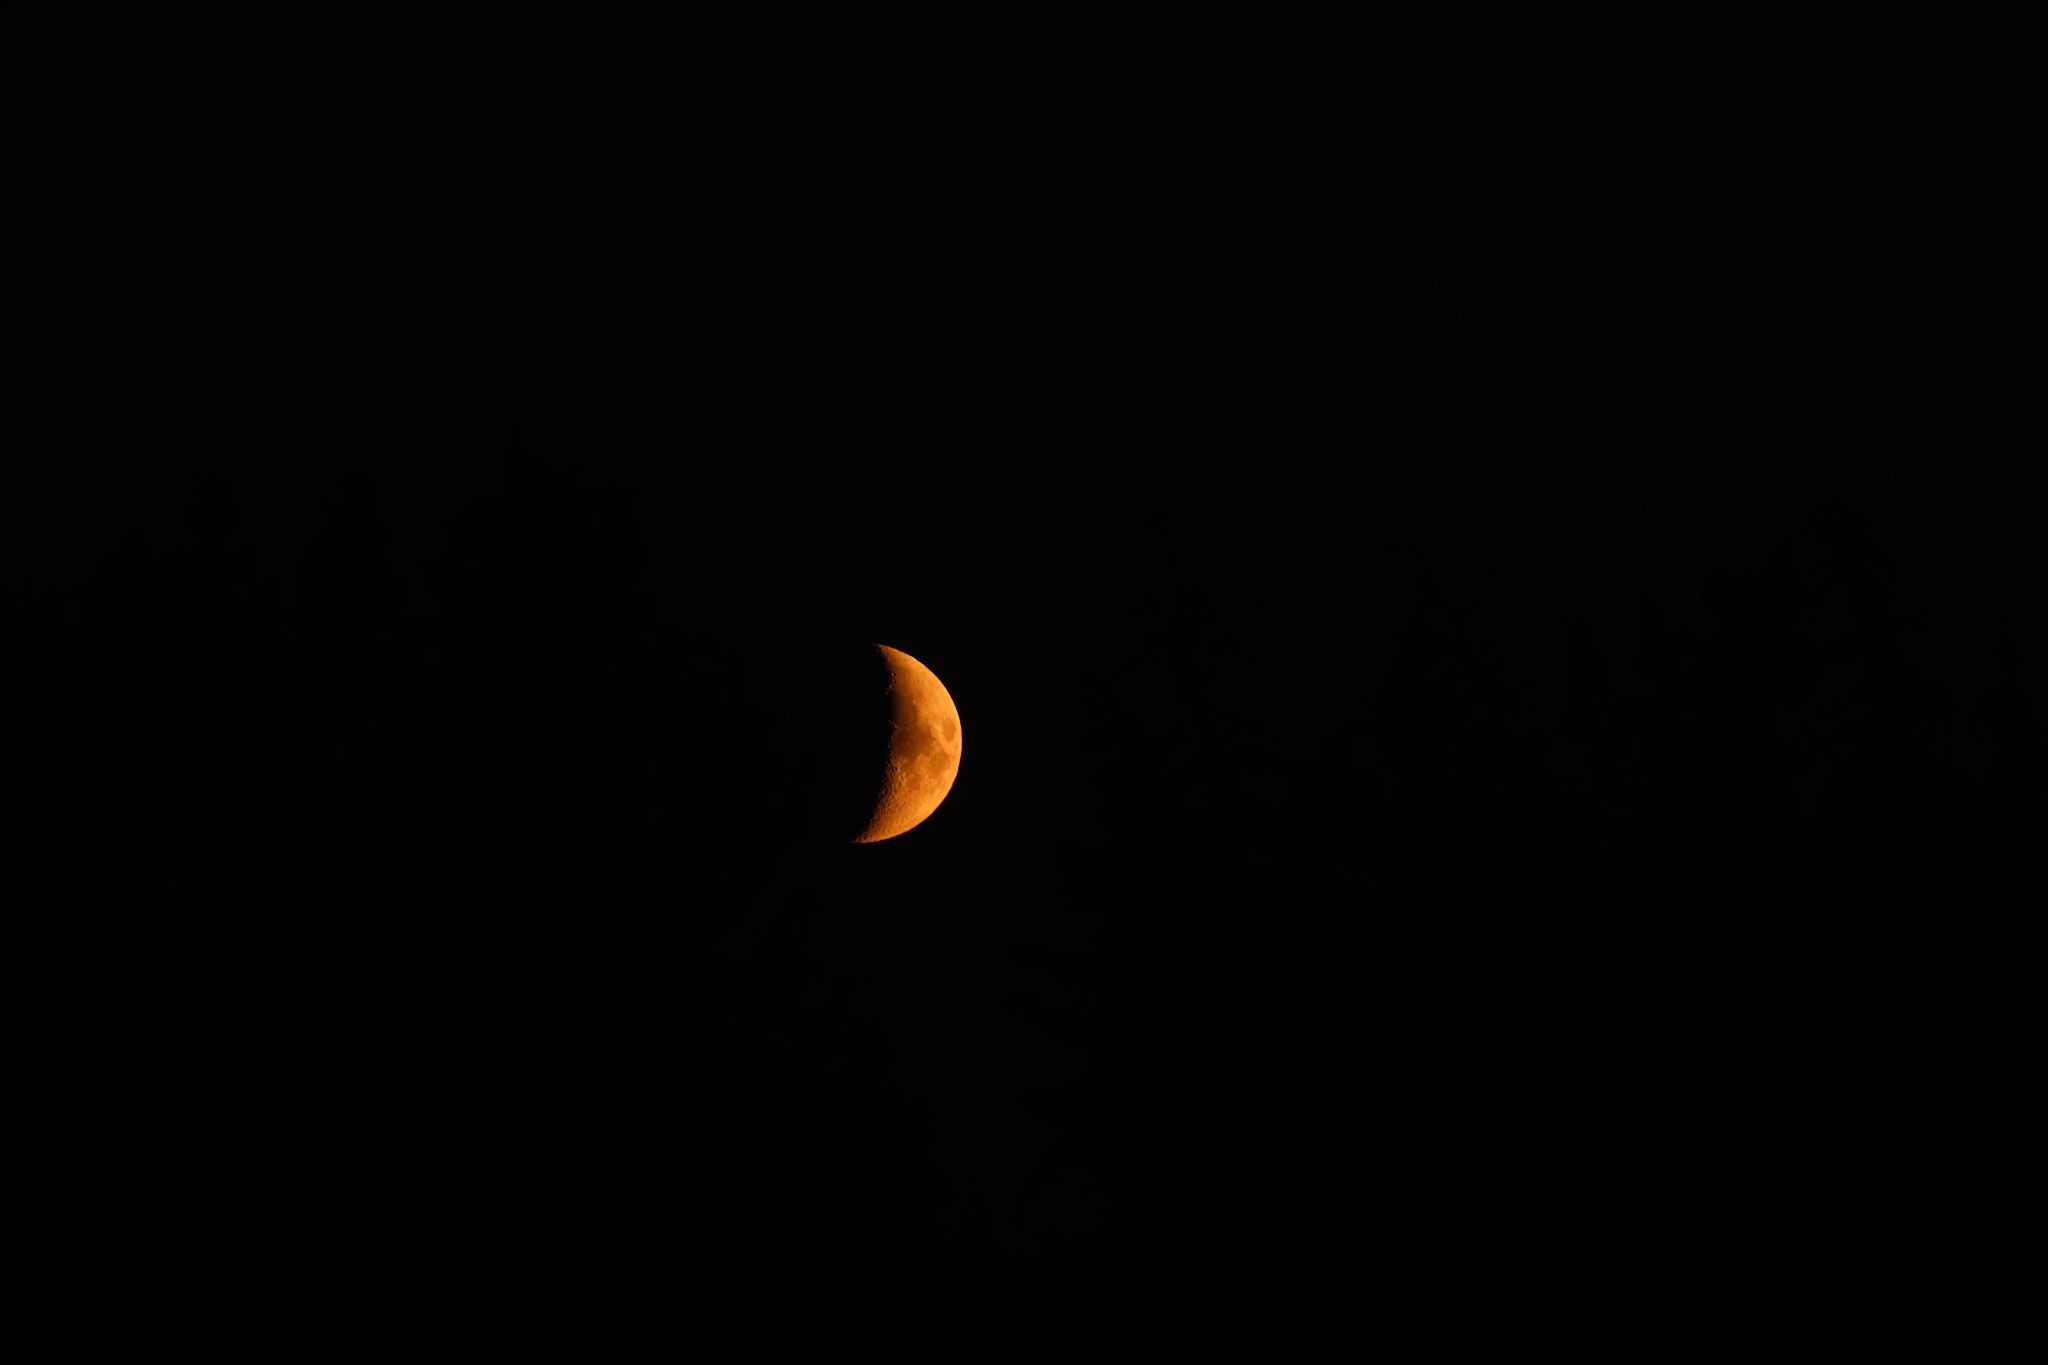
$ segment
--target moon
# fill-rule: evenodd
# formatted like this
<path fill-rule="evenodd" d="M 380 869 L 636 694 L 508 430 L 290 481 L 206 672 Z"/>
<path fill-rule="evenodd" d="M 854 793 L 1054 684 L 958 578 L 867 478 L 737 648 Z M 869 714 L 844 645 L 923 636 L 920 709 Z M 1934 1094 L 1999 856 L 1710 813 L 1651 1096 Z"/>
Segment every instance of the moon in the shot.
<path fill-rule="evenodd" d="M 874 646 L 887 670 L 891 729 L 884 772 L 873 811 L 864 830 L 851 842 L 873 843 L 899 836 L 928 818 L 949 794 L 958 771 L 962 749 L 962 731 L 958 710 L 943 684 L 923 663 L 901 651 L 879 643 Z"/>

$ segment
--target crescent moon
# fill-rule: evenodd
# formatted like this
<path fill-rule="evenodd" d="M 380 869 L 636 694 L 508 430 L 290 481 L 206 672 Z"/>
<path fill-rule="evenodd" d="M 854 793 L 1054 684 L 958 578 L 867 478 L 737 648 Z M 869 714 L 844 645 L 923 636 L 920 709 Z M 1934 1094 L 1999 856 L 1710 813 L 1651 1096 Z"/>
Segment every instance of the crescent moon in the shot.
<path fill-rule="evenodd" d="M 866 828 L 851 842 L 872 843 L 895 837 L 922 823 L 945 800 L 957 775 L 962 749 L 962 731 L 958 711 L 943 684 L 923 663 L 901 651 L 879 643 L 876 648 L 888 672 L 891 731 L 885 771 L 878 798 Z"/>

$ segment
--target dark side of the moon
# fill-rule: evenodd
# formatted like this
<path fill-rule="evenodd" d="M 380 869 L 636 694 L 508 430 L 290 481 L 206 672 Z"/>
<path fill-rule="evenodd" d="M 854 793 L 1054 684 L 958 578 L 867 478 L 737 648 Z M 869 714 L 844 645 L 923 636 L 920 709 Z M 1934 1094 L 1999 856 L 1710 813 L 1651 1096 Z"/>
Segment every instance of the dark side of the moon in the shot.
<path fill-rule="evenodd" d="M 892 760 L 912 757 L 921 737 L 915 730 L 905 735 L 889 666 L 874 644 L 847 637 L 834 637 L 761 653 L 754 662 L 763 672 L 764 696 L 770 697 L 766 752 L 790 777 L 782 796 L 789 828 L 802 831 L 802 842 L 815 846 L 854 841 L 869 827 L 885 794 Z"/>

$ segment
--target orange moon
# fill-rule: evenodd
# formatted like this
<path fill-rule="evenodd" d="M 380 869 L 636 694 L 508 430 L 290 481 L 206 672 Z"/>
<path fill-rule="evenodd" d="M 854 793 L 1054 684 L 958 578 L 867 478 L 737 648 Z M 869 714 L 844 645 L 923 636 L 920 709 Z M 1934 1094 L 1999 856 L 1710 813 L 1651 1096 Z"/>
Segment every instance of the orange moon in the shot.
<path fill-rule="evenodd" d="M 962 731 L 958 712 L 947 689 L 925 665 L 902 651 L 878 644 L 876 648 L 888 672 L 891 733 L 884 774 L 877 801 L 866 827 L 852 842 L 873 843 L 895 837 L 922 823 L 945 800 L 957 775 L 962 749 Z"/>

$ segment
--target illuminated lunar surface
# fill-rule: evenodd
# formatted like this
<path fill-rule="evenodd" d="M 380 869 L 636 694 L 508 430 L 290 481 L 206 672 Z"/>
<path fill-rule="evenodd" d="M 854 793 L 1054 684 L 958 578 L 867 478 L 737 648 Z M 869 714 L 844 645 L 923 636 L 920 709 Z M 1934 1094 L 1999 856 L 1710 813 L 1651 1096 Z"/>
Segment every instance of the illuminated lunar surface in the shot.
<path fill-rule="evenodd" d="M 962 749 L 960 717 L 949 693 L 937 677 L 916 658 L 886 645 L 876 645 L 888 671 L 891 732 L 885 775 L 870 822 L 852 842 L 871 843 L 892 838 L 915 827 L 931 815 L 948 795 L 958 771 Z"/>

